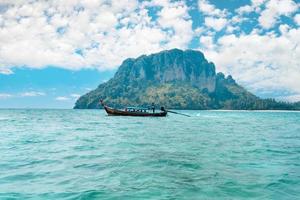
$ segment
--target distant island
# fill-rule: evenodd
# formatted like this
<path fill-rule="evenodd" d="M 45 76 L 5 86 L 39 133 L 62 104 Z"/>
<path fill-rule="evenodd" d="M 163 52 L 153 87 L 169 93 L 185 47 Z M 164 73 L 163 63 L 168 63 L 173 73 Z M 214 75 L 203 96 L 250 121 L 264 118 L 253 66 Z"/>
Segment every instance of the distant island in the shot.
<path fill-rule="evenodd" d="M 73 108 L 78 109 L 93 109 L 100 108 L 99 99 L 103 99 L 108 104 L 113 107 L 136 106 L 147 106 L 153 102 L 157 105 L 162 105 L 167 108 L 178 109 L 218 109 L 241 110 L 300 110 L 300 102 L 294 103 L 279 102 L 273 99 L 262 99 L 251 93 L 237 83 L 230 75 L 226 77 L 222 72 L 216 73 L 215 66 L 212 62 L 208 62 L 201 51 L 189 50 L 172 49 L 149 55 L 143 55 L 135 59 L 131 58 L 126 59 L 121 65 L 113 78 L 106 82 L 101 84 L 94 90 L 80 97 Z"/>

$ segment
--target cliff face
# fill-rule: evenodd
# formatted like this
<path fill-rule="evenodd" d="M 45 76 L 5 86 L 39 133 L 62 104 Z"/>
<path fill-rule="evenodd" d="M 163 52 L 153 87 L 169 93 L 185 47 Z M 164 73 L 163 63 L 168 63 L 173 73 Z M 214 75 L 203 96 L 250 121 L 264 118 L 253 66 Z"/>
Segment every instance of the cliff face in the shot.
<path fill-rule="evenodd" d="M 168 108 L 185 109 L 273 109 L 277 109 L 277 103 L 272 103 L 272 107 L 267 107 L 271 101 L 267 103 L 268 100 L 262 100 L 249 92 L 237 84 L 231 76 L 226 77 L 221 73 L 216 74 L 215 67 L 213 63 L 207 61 L 202 53 L 198 51 L 190 50 L 183 51 L 178 49 L 171 49 L 173 50 L 164 51 L 154 54 L 141 56 L 135 59 L 130 58 L 125 60 L 121 65 L 113 78 L 107 82 L 99 85 L 96 89 L 80 97 L 77 101 L 74 108 L 83 109 L 100 108 L 99 99 L 103 99 L 111 106 L 117 107 L 130 106 L 147 106 L 153 102 L 158 105 L 163 105 Z"/>
<path fill-rule="evenodd" d="M 147 56 L 141 56 L 136 59 L 128 59 L 123 62 L 119 69 L 114 78 L 119 80 L 128 84 L 139 82 L 143 83 L 145 81 L 160 84 L 175 82 L 187 83 L 200 89 L 206 88 L 212 93 L 215 89 L 216 79 L 215 68 L 214 64 L 207 61 L 202 53 L 198 51 L 186 50 L 188 51 L 182 51 L 178 49 L 172 49 L 174 50 L 165 51 Z"/>

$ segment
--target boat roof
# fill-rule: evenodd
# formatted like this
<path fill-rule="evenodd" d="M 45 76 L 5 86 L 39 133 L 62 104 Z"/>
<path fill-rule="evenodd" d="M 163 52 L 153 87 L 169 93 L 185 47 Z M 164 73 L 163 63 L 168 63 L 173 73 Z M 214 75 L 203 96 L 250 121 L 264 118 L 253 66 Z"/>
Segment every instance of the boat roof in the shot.
<path fill-rule="evenodd" d="M 143 110 L 148 110 L 148 108 L 142 107 L 127 107 L 125 108 L 130 109 Z"/>

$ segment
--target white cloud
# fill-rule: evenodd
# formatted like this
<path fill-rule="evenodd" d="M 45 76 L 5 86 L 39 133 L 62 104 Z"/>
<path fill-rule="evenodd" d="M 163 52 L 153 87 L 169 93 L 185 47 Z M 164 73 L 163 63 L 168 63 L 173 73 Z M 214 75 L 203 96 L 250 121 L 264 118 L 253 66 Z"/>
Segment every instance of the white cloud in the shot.
<path fill-rule="evenodd" d="M 168 6 L 164 6 L 161 11 L 158 15 L 159 16 L 158 21 L 159 25 L 164 29 L 169 29 L 170 31 L 165 39 L 165 40 L 169 44 L 165 45 L 168 48 L 177 47 L 181 47 L 186 48 L 193 37 L 192 22 L 189 15 L 188 14 L 188 8 L 184 3 L 180 2 L 175 2 L 171 4 L 168 4 Z"/>
<path fill-rule="evenodd" d="M 256 7 L 258 7 L 264 4 L 267 0 L 251 0 L 251 4 Z"/>
<path fill-rule="evenodd" d="M 254 7 L 249 5 L 244 5 L 246 6 L 243 6 L 237 9 L 236 12 L 240 15 L 248 14 L 249 13 L 253 11 L 254 11 Z"/>
<path fill-rule="evenodd" d="M 0 99 L 6 99 L 12 97 L 13 97 L 13 95 L 6 93 L 0 93 Z"/>
<path fill-rule="evenodd" d="M 68 97 L 63 96 L 59 96 L 55 98 L 55 100 L 60 101 L 67 101 L 71 99 Z"/>
<path fill-rule="evenodd" d="M 250 8 L 248 5 L 244 6 L 243 6 L 239 9 L 237 10 L 239 14 L 246 14 L 250 12 L 254 12 L 253 11 L 257 13 L 260 13 L 261 12 L 261 8 L 265 3 L 265 2 L 269 0 L 251 0 L 251 3 Z"/>
<path fill-rule="evenodd" d="M 266 8 L 262 11 L 260 16 L 258 19 L 259 22 L 262 27 L 266 29 L 272 28 L 277 22 L 282 15 L 287 16 L 289 16 L 296 11 L 297 11 L 298 7 L 298 5 L 292 0 L 283 0 L 285 1 L 279 0 L 271 0 L 266 3 Z"/>
<path fill-rule="evenodd" d="M 140 2 L 136 0 L 125 0 L 120 1 L 116 0 L 108 1 L 84 0 L 71 0 L 69 1 L 8 1 L 2 2 L 8 4 L 8 9 L 0 13 L 0 69 L 0 73 L 9 72 L 7 67 L 24 66 L 35 68 L 42 68 L 46 66 L 57 66 L 69 69 L 77 69 L 91 67 L 102 69 L 112 68 L 118 66 L 124 58 L 134 57 L 168 48 L 186 48 L 193 36 L 192 22 L 188 13 L 188 8 L 183 0 L 174 2 L 168 0 L 162 1 Z M 147 9 L 154 7 L 162 9 L 157 9 L 157 19 L 153 21 Z M 6 66 L 5 70 L 1 66 Z"/>
<path fill-rule="evenodd" d="M 300 14 L 296 14 L 298 15 L 295 15 L 294 20 L 299 27 L 300 25 Z"/>
<path fill-rule="evenodd" d="M 213 40 L 212 36 L 201 36 L 200 39 L 200 45 L 204 46 L 206 49 L 211 49 L 215 46 L 213 44 Z"/>
<path fill-rule="evenodd" d="M 233 33 L 235 31 L 239 31 L 240 30 L 238 26 L 235 26 L 230 25 L 226 26 L 226 33 L 229 34 Z"/>
<path fill-rule="evenodd" d="M 223 29 L 226 25 L 227 23 L 227 19 L 225 18 L 220 18 L 210 17 L 206 17 L 205 20 L 205 24 L 206 26 L 211 28 L 217 31 L 219 31 Z"/>
<path fill-rule="evenodd" d="M 221 10 L 221 9 L 216 8 L 216 6 L 212 4 L 207 0 L 199 0 L 198 3 L 198 5 L 199 11 L 203 13 L 203 14 L 208 16 L 223 17 L 227 16 L 228 12 L 226 9 Z"/>
<path fill-rule="evenodd" d="M 27 92 L 25 92 L 20 94 L 20 96 L 25 97 L 32 97 L 43 96 L 47 95 L 43 92 L 31 91 Z"/>
<path fill-rule="evenodd" d="M 238 24 L 244 20 L 245 19 L 238 15 L 234 15 L 226 9 L 222 9 L 222 10 L 218 8 L 207 0 L 199 0 L 198 3 L 198 8 L 200 12 L 204 15 L 204 23 L 206 30 L 202 28 L 202 35 L 209 35 L 211 36 L 222 30 L 226 27 L 226 31 L 227 33 L 231 33 L 234 31 L 239 29 L 239 28 Z M 196 29 L 196 34 L 198 34 L 197 31 Z"/>
<path fill-rule="evenodd" d="M 273 91 L 286 91 L 295 94 L 300 94 L 300 67 L 300 45 L 296 45 L 300 43 L 300 29 L 298 29 L 282 26 L 282 34 L 278 36 L 274 33 L 263 35 L 253 32 L 248 35 L 243 35 L 237 36 L 233 34 L 221 37 L 215 45 L 215 49 L 202 49 L 208 58 L 216 63 L 217 69 L 219 71 L 225 72 L 227 74 L 231 74 L 236 78 L 238 82 L 242 84 L 255 93 L 261 93 Z"/>
<path fill-rule="evenodd" d="M 281 34 L 285 34 L 289 31 L 290 27 L 288 25 L 284 24 L 283 24 L 279 26 L 279 30 Z"/>

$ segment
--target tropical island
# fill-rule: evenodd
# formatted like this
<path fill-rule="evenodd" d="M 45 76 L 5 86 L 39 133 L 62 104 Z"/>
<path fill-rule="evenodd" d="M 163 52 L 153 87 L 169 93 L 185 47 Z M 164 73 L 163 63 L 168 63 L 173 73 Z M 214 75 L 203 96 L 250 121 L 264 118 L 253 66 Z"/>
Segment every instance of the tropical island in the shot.
<path fill-rule="evenodd" d="M 78 99 L 74 107 L 76 109 L 93 109 L 100 108 L 99 99 L 102 99 L 110 105 L 114 107 L 124 107 L 129 105 L 140 106 L 146 106 L 153 102 L 157 105 L 163 105 L 167 108 L 178 109 L 218 109 L 241 110 L 300 110 L 300 102 L 294 103 L 280 102 L 273 99 L 262 99 L 248 91 L 237 83 L 231 75 L 226 76 L 221 72 L 216 73 L 215 65 L 207 60 L 202 52 L 193 50 L 170 49 L 149 55 L 143 55 L 135 59 L 131 58 L 125 59 L 112 79 L 99 85 L 96 89 L 89 92 Z"/>

